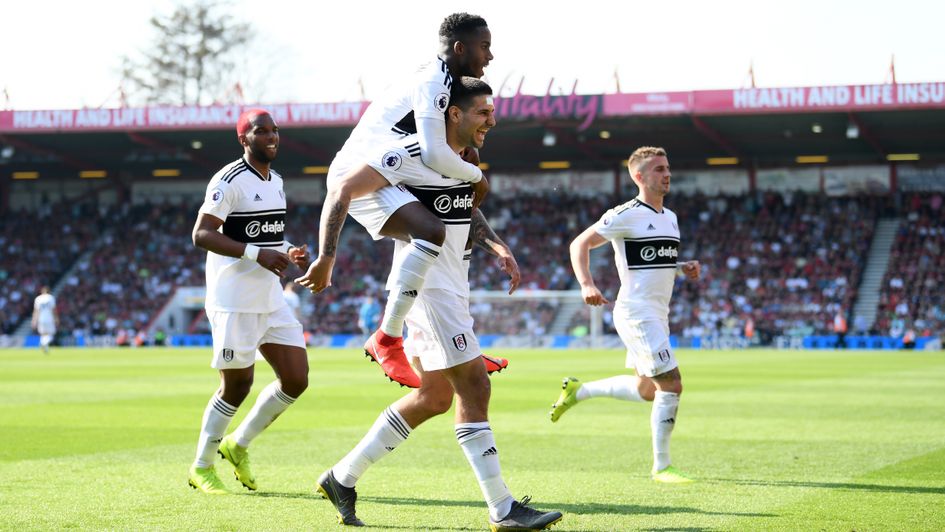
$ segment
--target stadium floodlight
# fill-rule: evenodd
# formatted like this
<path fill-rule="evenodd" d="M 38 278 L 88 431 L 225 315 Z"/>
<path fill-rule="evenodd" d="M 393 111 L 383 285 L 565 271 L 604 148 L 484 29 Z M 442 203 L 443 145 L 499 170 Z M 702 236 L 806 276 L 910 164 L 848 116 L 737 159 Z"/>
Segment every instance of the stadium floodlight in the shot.
<path fill-rule="evenodd" d="M 192 140 L 191 145 L 192 149 L 196 150 L 200 150 L 203 146 L 203 145 L 202 141 L 198 140 Z"/>
<path fill-rule="evenodd" d="M 813 123 L 811 127 L 811 129 L 813 133 L 818 134 L 822 133 L 823 129 L 821 124 L 819 123 Z"/>
<path fill-rule="evenodd" d="M 12 146 L 4 146 L 0 151 L 0 158 L 4 159 L 8 159 L 12 158 L 15 153 L 15 148 Z"/>
<path fill-rule="evenodd" d="M 829 157 L 825 155 L 804 155 L 802 156 L 797 156 L 795 159 L 798 164 L 821 164 L 829 162 Z"/>
<path fill-rule="evenodd" d="M 858 138 L 860 133 L 859 128 L 857 124 L 851 120 L 848 124 L 846 131 L 846 137 L 849 139 L 854 139 Z"/>
<path fill-rule="evenodd" d="M 605 140 L 610 138 L 612 136 L 611 135 L 610 131 L 606 130 L 602 130 L 599 134 L 600 138 Z"/>
<path fill-rule="evenodd" d="M 556 143 L 556 135 L 551 131 L 546 131 L 543 137 L 542 141 L 543 145 L 547 147 L 553 147 Z"/>
<path fill-rule="evenodd" d="M 12 173 L 12 178 L 16 180 L 31 180 L 39 178 L 39 172 L 35 171 L 17 171 Z"/>

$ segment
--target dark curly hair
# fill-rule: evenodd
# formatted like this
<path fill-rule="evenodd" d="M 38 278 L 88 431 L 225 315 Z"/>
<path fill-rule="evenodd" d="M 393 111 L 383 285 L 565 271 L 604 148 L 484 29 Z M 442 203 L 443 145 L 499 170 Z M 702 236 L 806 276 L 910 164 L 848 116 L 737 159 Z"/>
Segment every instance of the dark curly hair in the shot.
<path fill-rule="evenodd" d="M 450 46 L 457 41 L 461 40 L 472 31 L 482 27 L 487 27 L 487 22 L 482 17 L 463 12 L 449 15 L 443 21 L 439 29 L 439 37 L 441 42 Z"/>

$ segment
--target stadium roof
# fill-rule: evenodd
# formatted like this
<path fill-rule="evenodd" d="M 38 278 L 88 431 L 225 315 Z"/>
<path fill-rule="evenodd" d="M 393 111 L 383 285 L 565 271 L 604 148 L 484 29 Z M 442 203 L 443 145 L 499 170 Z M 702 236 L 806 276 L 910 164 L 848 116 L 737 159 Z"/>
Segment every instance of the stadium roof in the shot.
<path fill-rule="evenodd" d="M 519 94 L 495 99 L 498 126 L 490 133 L 481 157 L 491 171 L 537 171 L 542 163 L 581 169 L 617 169 L 631 150 L 643 144 L 666 147 L 676 168 L 701 168 L 720 163 L 748 169 L 797 165 L 799 156 L 830 165 L 884 164 L 889 160 L 918 160 L 922 163 L 945 163 L 945 82 L 929 83 L 757 89 L 630 94 L 537 96 Z M 7 183 L 12 178 L 70 179 L 101 176 L 136 179 L 151 177 L 157 169 L 167 176 L 204 178 L 240 153 L 233 126 L 240 111 L 250 105 L 221 105 L 204 107 L 167 107 L 41 111 L 0 111 L 0 178 Z M 283 130 L 277 168 L 284 174 L 322 174 L 366 107 L 368 102 L 336 103 L 266 105 Z"/>

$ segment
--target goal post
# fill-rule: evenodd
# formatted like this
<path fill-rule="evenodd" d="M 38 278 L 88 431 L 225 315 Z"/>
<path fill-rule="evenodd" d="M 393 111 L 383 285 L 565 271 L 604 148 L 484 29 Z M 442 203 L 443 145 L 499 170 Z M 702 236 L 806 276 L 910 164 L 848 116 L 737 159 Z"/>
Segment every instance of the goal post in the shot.
<path fill-rule="evenodd" d="M 476 335 L 502 335 L 508 337 L 508 343 L 520 345 L 544 345 L 555 337 L 570 335 L 574 326 L 583 321 L 578 315 L 585 306 L 580 290 L 543 290 L 521 289 L 512 294 L 499 290 L 471 290 L 470 295 L 470 310 L 475 322 Z M 600 346 L 603 328 L 603 308 L 589 306 L 590 316 L 587 326 L 587 336 L 591 346 Z"/>

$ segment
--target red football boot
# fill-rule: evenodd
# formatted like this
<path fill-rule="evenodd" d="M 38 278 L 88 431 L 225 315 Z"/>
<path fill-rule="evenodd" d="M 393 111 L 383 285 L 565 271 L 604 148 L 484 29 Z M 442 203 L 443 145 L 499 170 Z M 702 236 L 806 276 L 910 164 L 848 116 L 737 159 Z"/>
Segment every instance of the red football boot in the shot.
<path fill-rule="evenodd" d="M 488 373 L 491 374 L 495 372 L 500 372 L 508 366 L 509 362 L 507 359 L 502 358 L 498 357 L 494 357 L 483 354 L 482 353 L 481 357 Z"/>
<path fill-rule="evenodd" d="M 404 386 L 418 389 L 421 385 L 421 379 L 413 370 L 408 361 L 403 348 L 403 338 L 390 336 L 379 330 L 370 337 L 364 346 L 365 354 L 380 365 L 385 374 L 392 380 Z"/>

